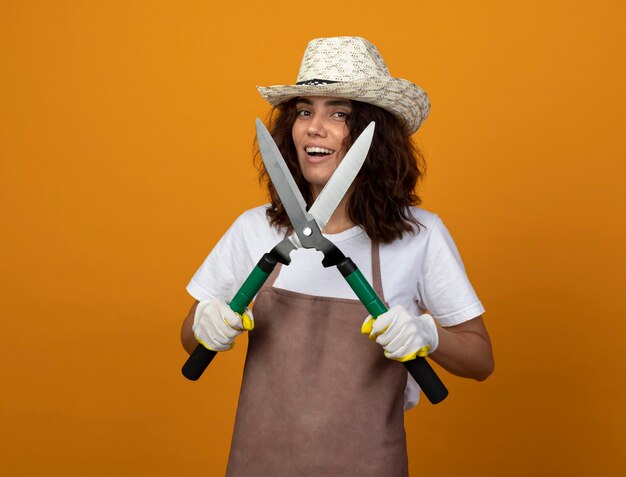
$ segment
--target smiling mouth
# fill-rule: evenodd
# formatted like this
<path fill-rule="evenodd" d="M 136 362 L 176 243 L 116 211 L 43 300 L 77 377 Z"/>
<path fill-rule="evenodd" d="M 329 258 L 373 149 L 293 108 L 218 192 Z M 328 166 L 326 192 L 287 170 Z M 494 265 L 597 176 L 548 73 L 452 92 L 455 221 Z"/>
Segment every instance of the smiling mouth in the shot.
<path fill-rule="evenodd" d="M 305 150 L 308 155 L 314 157 L 322 157 L 333 154 L 336 151 L 325 148 L 319 147 L 306 147 Z"/>

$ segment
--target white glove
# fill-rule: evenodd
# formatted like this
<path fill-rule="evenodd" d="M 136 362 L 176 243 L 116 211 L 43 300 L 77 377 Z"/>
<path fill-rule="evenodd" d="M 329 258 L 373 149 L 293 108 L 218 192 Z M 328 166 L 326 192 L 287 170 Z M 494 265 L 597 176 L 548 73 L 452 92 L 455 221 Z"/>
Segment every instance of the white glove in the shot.
<path fill-rule="evenodd" d="M 234 339 L 245 330 L 251 330 L 254 326 L 254 321 L 252 313 L 248 307 L 242 316 L 236 313 L 227 305 L 225 301 L 219 298 L 213 298 L 207 300 L 201 301 L 196 308 L 192 329 L 198 342 L 210 350 L 215 351 L 223 351 L 230 350 L 233 346 Z"/>
<path fill-rule="evenodd" d="M 385 349 L 384 353 L 387 358 L 402 362 L 414 359 L 418 356 L 423 357 L 434 351 L 438 345 L 438 332 L 433 318 L 428 314 L 423 314 L 417 317 L 410 314 L 401 306 L 395 306 L 375 319 L 370 316 L 365 319 L 361 329 L 362 333 L 368 335 L 370 339 L 374 339 Z"/>

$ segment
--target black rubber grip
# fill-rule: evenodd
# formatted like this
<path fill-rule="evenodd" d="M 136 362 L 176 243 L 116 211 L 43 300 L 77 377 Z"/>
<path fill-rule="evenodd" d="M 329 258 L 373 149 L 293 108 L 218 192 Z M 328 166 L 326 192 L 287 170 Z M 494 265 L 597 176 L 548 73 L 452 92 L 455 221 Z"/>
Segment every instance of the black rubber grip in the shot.
<path fill-rule="evenodd" d="M 207 349 L 201 344 L 199 344 L 186 361 L 182 368 L 182 374 L 188 379 L 194 381 L 198 380 L 199 378 L 215 356 L 217 352 Z"/>
<path fill-rule="evenodd" d="M 417 358 L 403 363 L 411 375 L 416 381 L 425 395 L 432 404 L 436 404 L 444 400 L 448 394 L 448 390 L 432 368 L 426 359 L 418 356 Z"/>

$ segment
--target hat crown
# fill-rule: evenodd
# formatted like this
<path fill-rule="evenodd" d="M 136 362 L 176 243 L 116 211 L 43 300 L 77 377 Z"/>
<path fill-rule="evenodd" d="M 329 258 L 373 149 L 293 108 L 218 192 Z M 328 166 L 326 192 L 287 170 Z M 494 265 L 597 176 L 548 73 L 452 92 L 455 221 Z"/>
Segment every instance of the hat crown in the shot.
<path fill-rule="evenodd" d="M 380 54 L 375 46 L 364 38 L 345 36 L 343 37 L 321 38 L 311 40 L 307 45 L 298 74 L 297 83 L 304 82 L 316 79 L 336 82 L 357 81 L 370 79 L 376 77 L 390 77 L 390 73 Z"/>
<path fill-rule="evenodd" d="M 258 87 L 259 92 L 274 107 L 294 98 L 310 96 L 322 96 L 342 98 L 370 104 L 381 108 L 393 114 L 401 120 L 408 134 L 414 133 L 430 113 L 430 104 L 427 94 L 420 87 L 408 80 L 392 77 L 377 48 L 367 40 L 359 37 L 345 36 L 341 37 L 320 38 L 309 41 L 303 57 L 296 84 Z"/>

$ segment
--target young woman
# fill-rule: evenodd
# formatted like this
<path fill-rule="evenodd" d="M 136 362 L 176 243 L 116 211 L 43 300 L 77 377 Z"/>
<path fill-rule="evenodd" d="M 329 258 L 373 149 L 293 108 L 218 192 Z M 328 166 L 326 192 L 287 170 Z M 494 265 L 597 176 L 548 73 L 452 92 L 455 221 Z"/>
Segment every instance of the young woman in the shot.
<path fill-rule="evenodd" d="M 371 121 L 376 121 L 375 137 L 362 169 L 323 232 L 328 238 L 353 259 L 390 310 L 373 321 L 338 271 L 321 265 L 321 253 L 311 250 L 295 250 L 289 267 L 277 267 L 255 298 L 254 311 L 239 316 L 226 305 L 260 258 L 285 236 L 290 223 L 271 183 L 267 182 L 271 203 L 242 213 L 215 247 L 187 286 L 196 301 L 183 324 L 182 344 L 189 353 L 200 343 L 216 352 L 230 349 L 237 334 L 250 329 L 248 350 L 227 473 L 233 476 L 353 475 L 366 476 L 406 476 L 408 471 L 403 411 L 416 405 L 420 390 L 400 362 L 426 355 L 454 375 L 483 380 L 492 372 L 494 364 L 489 337 L 481 317 L 484 310 L 467 277 L 460 256 L 445 226 L 436 215 L 419 208 L 415 187 L 423 172 L 423 158 L 410 139 L 429 113 L 429 99 L 419 87 L 408 81 L 391 77 L 377 49 L 366 40 L 354 37 L 313 39 L 306 48 L 296 85 L 273 86 L 258 89 L 274 108 L 269 128 L 308 204 L 312 204 L 356 138 Z M 268 178 L 261 165 L 261 178 Z"/>

